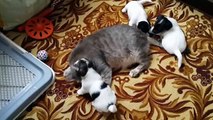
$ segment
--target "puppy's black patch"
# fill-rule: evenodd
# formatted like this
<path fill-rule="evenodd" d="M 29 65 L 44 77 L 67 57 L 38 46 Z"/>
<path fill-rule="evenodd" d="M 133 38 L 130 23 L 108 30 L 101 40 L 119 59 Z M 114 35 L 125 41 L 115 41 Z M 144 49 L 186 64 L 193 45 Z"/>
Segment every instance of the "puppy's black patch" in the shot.
<path fill-rule="evenodd" d="M 161 15 L 159 16 L 158 16 L 156 21 L 154 25 L 154 27 L 152 31 L 152 33 L 157 34 L 164 31 L 169 30 L 171 28 L 172 28 L 173 25 L 172 24 L 165 16 Z"/>
<path fill-rule="evenodd" d="M 92 101 L 96 99 L 100 94 L 100 92 L 94 92 L 96 93 L 92 93 L 91 97 L 92 99 Z"/>
<path fill-rule="evenodd" d="M 93 67 L 93 63 L 88 60 L 85 58 L 84 59 L 80 59 L 76 64 L 73 65 L 77 68 L 76 73 L 77 71 L 77 76 L 85 76 L 88 70 L 88 68 L 89 68 Z"/>
<path fill-rule="evenodd" d="M 74 66 L 78 68 L 77 72 L 78 76 L 85 76 L 88 70 L 88 66 L 86 62 L 83 60 L 78 60 L 80 61 L 76 64 Z"/>
<path fill-rule="evenodd" d="M 141 21 L 140 23 L 139 21 L 138 27 L 137 25 L 138 29 L 140 29 L 142 32 L 147 33 L 151 27 L 149 23 L 145 21 Z"/>
<path fill-rule="evenodd" d="M 106 88 L 108 84 L 107 85 L 104 81 L 101 86 L 101 90 L 102 89 Z"/>
<path fill-rule="evenodd" d="M 89 61 L 88 65 L 88 69 L 89 68 L 93 67 L 93 63 Z"/>

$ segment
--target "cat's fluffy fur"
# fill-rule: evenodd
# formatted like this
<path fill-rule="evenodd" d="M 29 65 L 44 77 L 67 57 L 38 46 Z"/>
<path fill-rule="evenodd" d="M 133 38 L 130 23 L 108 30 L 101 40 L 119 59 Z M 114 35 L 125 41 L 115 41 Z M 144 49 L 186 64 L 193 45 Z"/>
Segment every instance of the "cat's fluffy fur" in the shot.
<path fill-rule="evenodd" d="M 77 92 L 78 95 L 82 95 L 88 93 L 89 93 L 92 98 L 93 99 L 92 104 L 97 111 L 102 112 L 111 112 L 113 113 L 117 111 L 116 104 L 116 97 L 115 93 L 110 87 L 110 86 L 103 82 L 103 81 L 100 75 L 93 69 L 93 65 L 87 59 L 83 58 L 79 60 L 77 60 L 74 64 L 74 69 L 76 69 L 76 70 L 81 77 L 81 87 Z"/>
<path fill-rule="evenodd" d="M 114 25 L 116 26 L 107 27 L 100 30 L 88 36 L 74 48 L 69 58 L 69 67 L 65 70 L 64 75 L 65 76 L 67 80 L 74 80 L 72 79 L 80 80 L 81 78 L 80 77 L 73 68 L 73 66 L 74 62 L 81 58 L 85 58 L 92 62 L 94 66 L 94 69 L 100 74 L 102 78 L 107 84 L 111 84 L 112 74 L 113 71 L 116 71 L 130 66 L 135 63 L 138 63 L 139 65 L 132 69 L 129 74 L 132 77 L 137 77 L 143 70 L 148 68 L 150 63 L 149 48 L 149 43 L 147 40 L 147 35 L 140 30 L 136 28 L 126 25 Z"/>

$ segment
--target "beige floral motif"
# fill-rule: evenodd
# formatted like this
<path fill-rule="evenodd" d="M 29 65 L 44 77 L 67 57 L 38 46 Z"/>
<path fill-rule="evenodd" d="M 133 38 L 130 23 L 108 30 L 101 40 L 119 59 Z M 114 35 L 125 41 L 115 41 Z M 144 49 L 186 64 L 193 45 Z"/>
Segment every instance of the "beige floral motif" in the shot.
<path fill-rule="evenodd" d="M 124 119 L 127 120 L 151 120 L 148 116 L 148 111 L 141 111 L 133 110 L 131 111 L 127 108 L 123 106 L 121 105 L 123 104 L 118 104 L 118 108 L 120 112 L 121 113 L 116 113 L 116 118 L 120 120 Z M 109 116 L 108 119 L 110 118 Z M 113 119 L 112 117 L 111 119 Z"/>
<path fill-rule="evenodd" d="M 170 60 L 169 65 L 166 66 L 166 69 L 171 70 L 169 71 L 174 72 L 176 67 L 177 67 L 177 62 L 171 61 Z"/>
<path fill-rule="evenodd" d="M 73 27 L 77 29 L 73 29 L 67 32 L 66 32 L 61 44 L 61 50 L 73 48 L 83 39 L 83 36 L 80 32 L 79 34 L 80 28 L 80 26 L 75 26 L 77 27 Z"/>
<path fill-rule="evenodd" d="M 114 12 L 115 13 L 113 13 L 107 12 L 109 13 L 105 13 L 101 14 L 97 20 L 97 25 L 101 27 L 99 28 L 107 27 L 117 24 L 118 24 L 119 20 L 118 18 L 118 14 Z"/>
<path fill-rule="evenodd" d="M 194 72 L 192 68 L 190 66 L 186 65 L 184 67 L 180 69 L 180 72 L 187 76 L 188 76 Z"/>
<path fill-rule="evenodd" d="M 196 15 L 195 19 L 189 20 L 191 21 L 186 22 L 187 26 L 186 31 L 186 37 L 189 39 L 196 37 L 194 36 L 199 36 L 204 35 L 205 32 L 204 32 L 207 28 L 204 24 L 200 23 L 199 24 L 199 20 L 197 16 Z"/>
<path fill-rule="evenodd" d="M 127 18 L 121 11 L 122 7 L 111 6 L 108 4 L 104 2 L 95 9 L 97 10 L 95 10 L 87 16 L 84 20 L 84 21 L 87 25 L 88 30 L 91 32 L 97 31 L 99 29 L 117 24 L 124 22 L 127 22 Z"/>

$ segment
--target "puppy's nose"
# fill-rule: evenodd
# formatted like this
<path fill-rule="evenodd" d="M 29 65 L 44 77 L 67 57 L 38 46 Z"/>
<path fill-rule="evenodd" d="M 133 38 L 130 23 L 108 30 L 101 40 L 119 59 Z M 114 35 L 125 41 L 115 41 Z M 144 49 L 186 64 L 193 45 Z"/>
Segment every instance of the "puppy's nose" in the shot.
<path fill-rule="evenodd" d="M 153 31 L 154 27 L 151 27 L 149 31 L 148 30 L 149 37 L 153 37 L 155 34 Z"/>
<path fill-rule="evenodd" d="M 152 32 L 153 28 L 154 27 L 151 27 L 148 32 L 149 35 L 151 35 L 155 34 Z M 151 37 L 152 36 L 150 36 L 150 37 Z"/>

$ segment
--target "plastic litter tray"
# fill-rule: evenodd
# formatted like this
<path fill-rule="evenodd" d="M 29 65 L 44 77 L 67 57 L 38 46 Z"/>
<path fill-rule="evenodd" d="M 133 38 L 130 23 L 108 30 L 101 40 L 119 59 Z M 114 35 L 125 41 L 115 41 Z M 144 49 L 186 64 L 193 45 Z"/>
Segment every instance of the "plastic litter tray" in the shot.
<path fill-rule="evenodd" d="M 10 120 L 14 119 L 25 110 L 27 106 L 28 106 L 40 96 L 54 81 L 55 75 L 52 69 L 32 55 L 33 54 L 29 53 L 17 45 L 3 34 L 3 33 L 0 32 L 0 120 Z"/>

